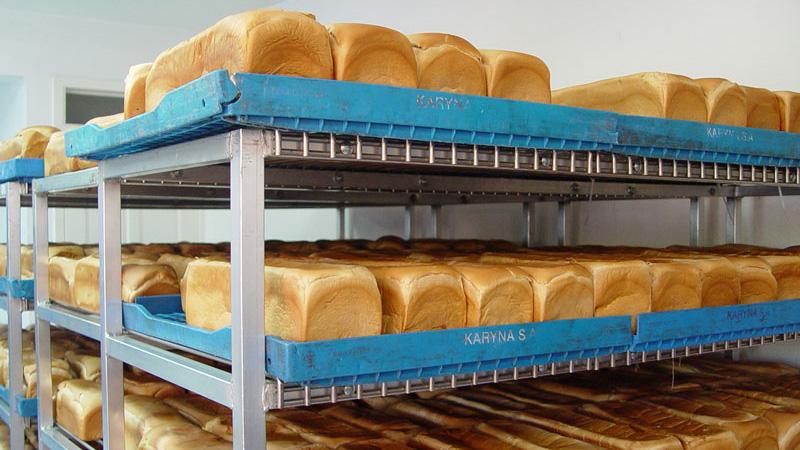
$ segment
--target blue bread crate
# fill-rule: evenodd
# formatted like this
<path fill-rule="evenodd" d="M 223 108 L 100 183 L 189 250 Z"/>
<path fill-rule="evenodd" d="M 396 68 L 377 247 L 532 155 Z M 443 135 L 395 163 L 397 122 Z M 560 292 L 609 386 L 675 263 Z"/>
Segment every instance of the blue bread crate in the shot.
<path fill-rule="evenodd" d="M 37 398 L 25 398 L 21 396 L 17 398 L 15 406 L 21 417 L 36 417 L 38 414 Z M 0 385 L 0 398 L 9 405 L 9 391 L 7 387 Z"/>
<path fill-rule="evenodd" d="M 741 339 L 747 339 L 800 331 L 800 300 L 787 300 L 761 303 L 640 314 L 637 319 L 637 332 L 633 339 L 632 351 L 646 351 L 680 349 L 686 346 L 709 344 Z"/>
<path fill-rule="evenodd" d="M 30 279 L 21 280 L 17 280 L 4 276 L 0 277 L 0 295 L 4 295 L 10 297 L 31 300 L 34 298 L 34 280 Z"/>
<path fill-rule="evenodd" d="M 215 71 L 170 92 L 155 110 L 105 129 L 90 124 L 64 133 L 67 156 L 99 160 L 191 140 L 243 127 L 270 127 L 300 131 L 492 146 L 574 150 L 612 150 L 627 155 L 710 162 L 800 167 L 800 134 L 675 120 L 624 115 L 572 107 L 350 82 L 243 73 L 231 76 L 225 71 Z"/>
<path fill-rule="evenodd" d="M 286 382 L 319 385 L 351 385 L 357 383 L 387 382 L 468 373 L 598 357 L 626 351 L 631 346 L 630 317 L 625 316 L 444 330 L 307 342 L 294 342 L 270 336 L 266 338 L 266 372 Z M 231 329 L 227 328 L 215 331 L 204 330 L 186 325 L 180 305 L 180 298 L 175 296 L 138 298 L 136 303 L 123 303 L 123 321 L 126 329 L 171 342 L 225 359 L 230 360 Z"/>
<path fill-rule="evenodd" d="M 0 183 L 12 181 L 28 182 L 36 178 L 40 178 L 44 176 L 44 163 L 42 159 L 24 158 L 18 158 L 0 162 Z"/>

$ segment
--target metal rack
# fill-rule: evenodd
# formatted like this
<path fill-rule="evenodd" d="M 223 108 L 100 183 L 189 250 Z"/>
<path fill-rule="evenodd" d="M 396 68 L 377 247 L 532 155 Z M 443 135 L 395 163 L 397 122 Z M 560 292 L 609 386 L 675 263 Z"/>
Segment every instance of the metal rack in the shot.
<path fill-rule="evenodd" d="M 0 306 L 7 314 L 8 378 L 5 387 L 0 388 L 0 419 L 9 425 L 11 449 L 21 450 L 25 442 L 24 430 L 36 416 L 35 400 L 25 400 L 23 373 L 22 348 L 22 317 L 24 312 L 30 311 L 33 280 L 23 279 L 21 273 L 21 260 L 22 209 L 25 204 L 30 205 L 29 191 L 31 178 L 43 176 L 43 164 L 41 160 L 22 159 L 0 162 L 0 193 L 6 212 L 6 271 L 0 279 Z"/>
<path fill-rule="evenodd" d="M 33 184 L 37 261 L 47 261 L 47 208 L 55 205 L 100 207 L 101 311 L 99 317 L 49 303 L 46 263 L 36 265 L 37 344 L 41 341 L 40 361 L 49 360 L 49 323 L 55 323 L 101 341 L 105 448 L 123 449 L 122 364 L 128 363 L 233 409 L 234 448 L 264 448 L 266 410 L 450 388 L 634 364 L 647 361 L 690 356 L 797 339 L 800 325 L 780 320 L 755 335 L 745 329 L 687 338 L 678 334 L 663 341 L 636 341 L 629 333 L 630 318 L 622 318 L 628 340 L 610 341 L 602 348 L 558 352 L 555 340 L 532 344 L 527 354 L 509 350 L 503 359 L 477 359 L 475 363 L 432 361 L 429 367 L 392 369 L 373 379 L 355 377 L 349 382 L 301 382 L 273 376 L 252 376 L 271 367 L 266 348 L 279 344 L 263 335 L 263 302 L 246 300 L 263 298 L 264 210 L 269 208 L 326 207 L 339 210 L 339 235 L 343 236 L 345 208 L 356 206 L 406 206 L 406 235 L 414 235 L 412 213 L 415 206 L 430 206 L 435 236 L 441 232 L 441 205 L 521 203 L 525 226 L 519 240 L 532 246 L 537 201 L 559 202 L 558 243 L 567 245 L 571 202 L 657 198 L 689 199 L 691 242 L 697 245 L 702 227 L 702 198 L 725 198 L 728 242 L 737 242 L 743 196 L 800 195 L 800 166 L 784 155 L 742 157 L 711 155 L 646 148 L 635 142 L 612 142 L 615 128 L 589 129 L 584 136 L 602 138 L 600 142 L 563 138 L 529 138 L 523 146 L 492 132 L 437 134 L 438 127 L 361 127 L 358 116 L 343 124 L 329 119 L 313 122 L 283 117 L 263 120 L 235 108 L 237 99 L 247 98 L 246 84 L 256 82 L 246 75 L 233 76 L 241 93 L 230 92 L 229 79 L 211 74 L 186 87 L 192 107 L 210 109 L 214 118 L 198 118 L 196 109 L 184 128 L 136 134 L 142 138 L 125 144 L 111 142 L 106 152 L 97 153 L 100 168 L 36 180 Z M 121 303 L 121 209 L 161 207 L 231 208 L 231 327 L 226 359 L 231 361 L 230 373 L 172 352 L 176 348 L 221 357 L 126 326 L 128 306 Z M 40 431 L 51 448 L 83 448 L 52 423 L 52 403 L 40 404 Z M 295 81 L 274 77 L 278 86 L 305 83 L 328 94 L 340 87 L 316 80 Z M 139 132 L 160 121 L 156 111 L 122 124 Z M 40 397 L 52 394 L 49 377 L 40 372 Z M 272 103 L 250 101 L 246 107 L 263 107 Z M 182 104 L 167 97 L 166 108 Z M 67 154 L 92 156 L 88 149 Z M 799 308 L 791 302 L 773 308 Z M 385 342 L 388 337 L 376 336 L 375 343 Z M 94 129 L 75 131 L 92 135 Z"/>

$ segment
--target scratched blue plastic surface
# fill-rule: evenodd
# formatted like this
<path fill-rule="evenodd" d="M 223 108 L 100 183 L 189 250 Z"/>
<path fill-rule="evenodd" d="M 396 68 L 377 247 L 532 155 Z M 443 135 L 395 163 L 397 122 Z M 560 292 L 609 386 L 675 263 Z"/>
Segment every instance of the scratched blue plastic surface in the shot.
<path fill-rule="evenodd" d="M 21 396 L 17 398 L 16 407 L 20 415 L 24 417 L 36 417 L 38 412 L 37 399 L 33 398 L 28 399 Z M 0 398 L 8 404 L 9 396 L 9 390 L 4 386 L 0 385 Z"/>
<path fill-rule="evenodd" d="M 800 166 L 800 134 L 626 115 L 561 106 L 358 83 L 254 74 L 236 74 L 230 79 L 226 71 L 216 71 L 171 92 L 155 110 L 106 129 L 91 124 L 65 133 L 66 155 L 94 159 L 102 159 L 150 149 L 220 133 L 244 126 L 273 127 L 295 130 L 454 143 L 515 147 L 579 150 L 613 150 L 623 154 L 709 162 L 785 166 Z"/>
<path fill-rule="evenodd" d="M 643 314 L 638 316 L 637 332 L 634 337 L 632 351 L 640 351 L 665 350 L 687 346 L 766 336 L 800 331 L 800 299 L 762 303 Z"/>
<path fill-rule="evenodd" d="M 34 297 L 34 280 L 14 280 L 4 276 L 0 278 L 0 293 L 14 298 L 31 299 Z"/>
<path fill-rule="evenodd" d="M 0 183 L 15 181 L 27 182 L 35 178 L 40 178 L 44 176 L 44 164 L 43 159 L 21 158 L 0 162 Z"/>
<path fill-rule="evenodd" d="M 272 337 L 266 337 L 267 360 L 266 371 L 284 381 L 318 385 L 339 385 L 402 380 L 525 366 L 600 356 L 627 350 L 631 345 L 630 317 L 618 317 L 549 322 L 424 332 L 299 343 Z M 213 332 L 187 326 L 181 313 L 179 297 L 163 296 L 137 299 L 137 304 L 123 304 L 123 320 L 126 328 L 230 360 L 230 327 Z"/>

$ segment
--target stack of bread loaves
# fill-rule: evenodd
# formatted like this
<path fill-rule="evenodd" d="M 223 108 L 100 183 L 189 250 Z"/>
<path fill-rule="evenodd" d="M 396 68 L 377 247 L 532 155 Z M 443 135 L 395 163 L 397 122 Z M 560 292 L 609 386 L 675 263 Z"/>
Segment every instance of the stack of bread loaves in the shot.
<path fill-rule="evenodd" d="M 684 76 L 665 73 L 645 72 L 557 90 L 553 92 L 552 102 L 557 104 L 603 110 L 625 114 L 684 120 L 734 126 L 749 127 L 800 133 L 800 94 L 788 91 L 772 92 L 766 89 L 743 86 L 721 78 L 690 79 Z"/>
<path fill-rule="evenodd" d="M 742 246 L 702 248 L 671 247 L 663 249 L 624 247 L 519 248 L 507 242 L 464 240 L 404 240 L 388 237 L 372 241 L 266 242 L 265 268 L 265 333 L 296 341 L 305 341 L 430 330 L 622 315 L 636 317 L 639 313 L 742 304 L 800 298 L 800 254 L 794 249 L 781 250 Z M 188 325 L 214 330 L 231 324 L 229 244 L 132 244 L 123 246 L 122 300 L 129 302 L 141 296 L 180 294 Z M 49 270 L 50 297 L 53 301 L 91 312 L 99 311 L 99 262 L 95 249 L 63 244 L 51 246 Z"/>
<path fill-rule="evenodd" d="M 267 417 L 267 440 L 270 448 L 315 449 L 448 449 L 457 448 L 482 449 L 703 449 L 748 450 L 796 449 L 800 444 L 800 371 L 780 364 L 752 364 L 712 358 L 690 358 L 677 365 L 659 363 L 578 374 L 409 396 L 355 401 L 328 406 L 270 411 Z M 230 449 L 232 438 L 231 410 L 199 396 L 176 390 L 161 398 L 148 393 L 128 393 L 125 398 L 125 447 L 154 450 L 207 448 Z M 56 397 L 57 422 L 81 439 L 94 440 L 102 437 L 99 384 L 83 380 L 63 381 Z"/>

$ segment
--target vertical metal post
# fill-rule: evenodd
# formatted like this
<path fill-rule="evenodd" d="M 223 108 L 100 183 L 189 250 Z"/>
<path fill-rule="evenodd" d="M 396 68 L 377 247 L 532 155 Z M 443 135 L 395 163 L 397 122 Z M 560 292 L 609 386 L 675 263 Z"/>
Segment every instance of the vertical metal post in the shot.
<path fill-rule="evenodd" d="M 569 245 L 568 233 L 569 221 L 569 214 L 571 205 L 570 201 L 558 201 L 558 224 L 557 228 L 558 236 L 558 246 L 564 246 Z"/>
<path fill-rule="evenodd" d="M 104 162 L 99 162 L 100 180 L 98 188 L 98 200 L 100 227 L 100 287 L 101 369 L 103 428 L 104 449 L 109 450 L 124 450 L 125 446 L 124 438 L 123 365 L 121 361 L 109 356 L 107 341 L 109 337 L 121 335 L 123 331 L 121 293 L 121 187 L 119 179 L 106 179 L 104 167 Z"/>
<path fill-rule="evenodd" d="M 740 241 L 741 225 L 741 198 L 735 197 L 726 197 L 726 243 L 737 243 Z"/>
<path fill-rule="evenodd" d="M 414 219 L 414 205 L 406 205 L 404 212 L 404 233 L 405 239 L 409 240 L 415 238 Z"/>
<path fill-rule="evenodd" d="M 35 325 L 36 362 L 37 366 L 38 429 L 40 433 L 53 426 L 53 390 L 51 374 L 50 325 L 48 321 L 39 319 L 37 314 Z M 35 289 L 34 294 L 36 307 L 44 305 L 49 301 L 48 270 L 49 251 L 48 222 L 48 202 L 46 193 L 38 193 L 33 196 L 34 230 L 34 255 L 33 266 Z"/>
<path fill-rule="evenodd" d="M 527 248 L 533 247 L 535 240 L 536 227 L 535 220 L 535 203 L 532 201 L 523 202 L 523 221 L 524 225 L 523 230 L 523 243 Z"/>
<path fill-rule="evenodd" d="M 437 204 L 431 206 L 431 213 L 432 225 L 433 229 L 432 231 L 433 237 L 437 239 L 441 239 L 443 234 L 441 224 L 441 210 L 442 206 Z"/>
<path fill-rule="evenodd" d="M 344 205 L 338 205 L 337 208 L 337 238 L 341 240 L 346 239 L 346 209 Z"/>
<path fill-rule="evenodd" d="M 702 199 L 696 197 L 690 198 L 690 212 L 689 216 L 690 224 L 689 246 L 696 247 L 700 246 L 702 229 L 701 225 L 702 221 L 703 208 L 702 207 Z"/>
<path fill-rule="evenodd" d="M 22 393 L 23 382 L 22 351 L 22 320 L 23 300 L 9 295 L 7 299 L 7 311 L 8 325 L 7 329 L 8 361 L 8 377 L 6 385 L 8 389 L 8 399 L 10 415 L 10 447 L 14 450 L 24 450 L 24 435 L 25 423 L 16 406 L 16 400 Z M 22 184 L 18 182 L 7 182 L 6 197 L 7 238 L 6 242 L 7 268 L 7 276 L 9 280 L 19 280 L 21 276 L 20 258 L 21 254 L 21 196 Z"/>
<path fill-rule="evenodd" d="M 231 257 L 231 310 L 232 328 L 231 333 L 233 428 L 233 449 L 261 449 L 266 447 L 265 406 L 263 399 L 265 391 L 264 287 L 264 156 L 267 145 L 276 145 L 275 141 L 255 130 L 237 130 L 231 142 L 230 185 L 232 226 Z"/>

